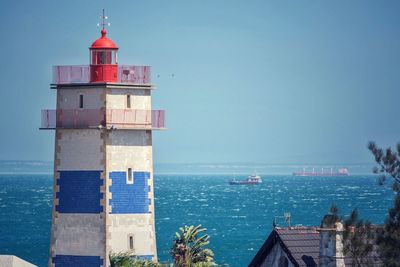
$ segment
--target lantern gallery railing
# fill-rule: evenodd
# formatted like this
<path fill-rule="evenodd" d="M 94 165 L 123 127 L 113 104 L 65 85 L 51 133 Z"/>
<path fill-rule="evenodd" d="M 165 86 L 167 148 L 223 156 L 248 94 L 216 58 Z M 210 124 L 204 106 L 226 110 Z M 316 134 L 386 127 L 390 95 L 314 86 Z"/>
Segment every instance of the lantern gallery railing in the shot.
<path fill-rule="evenodd" d="M 74 66 L 53 66 L 53 84 L 81 84 L 90 83 L 90 66 L 86 65 L 76 65 Z M 150 66 L 140 66 L 118 65 L 118 83 L 132 84 L 143 85 L 151 85 L 151 70 Z"/>
<path fill-rule="evenodd" d="M 60 109 L 58 110 L 42 110 L 42 114 L 41 129 L 49 129 L 62 128 L 69 129 L 92 128 L 103 128 L 103 127 L 119 129 L 165 129 L 165 110 L 146 110 L 124 109 Z"/>

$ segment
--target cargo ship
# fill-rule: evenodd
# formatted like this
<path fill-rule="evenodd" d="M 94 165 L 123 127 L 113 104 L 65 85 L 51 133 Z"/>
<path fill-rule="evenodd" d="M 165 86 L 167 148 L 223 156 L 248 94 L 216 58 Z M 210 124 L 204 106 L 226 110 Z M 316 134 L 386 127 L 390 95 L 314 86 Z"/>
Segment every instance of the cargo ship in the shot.
<path fill-rule="evenodd" d="M 243 180 L 236 180 L 235 178 L 228 183 L 231 185 L 254 185 L 262 183 L 262 180 L 260 176 L 256 174 L 254 174 L 249 176 L 248 175 L 247 179 Z"/>
<path fill-rule="evenodd" d="M 311 172 L 306 170 L 304 167 L 302 172 L 293 172 L 293 176 L 348 176 L 349 174 L 349 172 L 347 168 L 341 168 L 337 170 L 339 171 L 334 171 L 333 168 L 327 169 L 322 168 L 320 172 L 316 172 L 314 168 L 313 168 Z"/>

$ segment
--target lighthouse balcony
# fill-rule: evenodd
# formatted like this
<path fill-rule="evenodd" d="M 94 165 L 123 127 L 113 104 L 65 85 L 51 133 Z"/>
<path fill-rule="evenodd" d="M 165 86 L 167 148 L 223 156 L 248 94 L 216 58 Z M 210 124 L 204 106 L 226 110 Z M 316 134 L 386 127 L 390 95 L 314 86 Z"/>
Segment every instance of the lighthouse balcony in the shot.
<path fill-rule="evenodd" d="M 147 110 L 125 109 L 59 109 L 57 110 L 42 110 L 41 126 L 40 129 L 86 129 L 91 128 L 104 129 L 122 129 L 145 130 L 162 130 L 166 128 L 165 119 L 165 110 Z"/>
<path fill-rule="evenodd" d="M 91 71 L 89 65 L 74 65 L 70 66 L 53 66 L 53 85 L 74 84 L 87 84 L 91 83 Z M 134 85 L 151 86 L 151 70 L 150 66 L 117 65 L 118 69 L 117 79 L 115 83 Z M 104 68 L 105 70 L 98 72 L 95 80 L 100 81 L 102 80 L 105 81 L 109 80 L 107 69 L 110 65 L 97 65 L 95 66 Z M 105 77 L 98 77 L 98 75 L 102 75 Z"/>

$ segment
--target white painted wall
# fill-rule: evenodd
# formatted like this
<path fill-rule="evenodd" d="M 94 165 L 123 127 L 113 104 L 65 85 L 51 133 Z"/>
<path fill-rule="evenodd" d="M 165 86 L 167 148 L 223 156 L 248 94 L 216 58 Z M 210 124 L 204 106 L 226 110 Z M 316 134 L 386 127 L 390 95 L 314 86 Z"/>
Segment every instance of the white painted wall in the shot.
<path fill-rule="evenodd" d="M 151 101 L 150 90 L 146 89 L 110 89 L 107 94 L 107 109 L 127 109 L 127 94 L 131 95 L 131 108 L 134 109 L 147 110 L 151 110 Z"/>
<path fill-rule="evenodd" d="M 152 214 L 109 214 L 109 220 L 110 224 L 109 227 L 110 239 L 110 243 L 113 252 L 121 252 L 129 250 L 129 242 L 128 238 L 130 234 L 134 234 L 134 253 L 137 255 L 153 255 L 155 247 L 155 239 L 153 229 L 153 221 Z"/>
<path fill-rule="evenodd" d="M 54 238 L 56 238 L 55 249 L 57 255 L 72 255 L 95 256 L 99 256 L 103 258 L 105 247 L 105 233 L 104 220 L 100 214 L 61 214 L 59 213 L 55 219 L 56 226 L 54 233 Z"/>
<path fill-rule="evenodd" d="M 99 109 L 104 107 L 105 105 L 104 101 L 105 89 L 93 88 L 84 89 L 74 88 L 67 88 L 63 89 L 58 89 L 58 99 L 59 109 L 79 109 L 79 95 L 84 95 L 83 99 L 84 104 L 83 109 Z"/>
<path fill-rule="evenodd" d="M 116 130 L 110 132 L 107 144 L 107 160 L 108 172 L 117 171 L 123 171 L 130 167 L 135 171 L 147 171 L 152 172 L 152 156 L 151 135 L 149 132 L 142 130 Z"/>
<path fill-rule="evenodd" d="M 104 152 L 102 151 L 103 141 L 101 138 L 101 131 L 96 129 L 67 129 L 65 130 L 58 130 L 58 133 L 61 134 L 58 144 L 60 148 L 59 159 L 60 159 L 60 163 L 58 167 L 58 171 L 65 170 L 103 170 L 104 166 L 101 161 L 104 159 Z"/>

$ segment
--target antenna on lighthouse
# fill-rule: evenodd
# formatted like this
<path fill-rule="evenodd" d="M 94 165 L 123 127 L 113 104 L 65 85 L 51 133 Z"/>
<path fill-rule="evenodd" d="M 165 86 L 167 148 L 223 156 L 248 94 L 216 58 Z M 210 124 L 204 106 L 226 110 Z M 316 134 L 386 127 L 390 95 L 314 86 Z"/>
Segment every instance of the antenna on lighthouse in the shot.
<path fill-rule="evenodd" d="M 97 23 L 97 26 L 102 26 L 103 31 L 105 28 L 105 26 L 110 26 L 110 23 L 106 22 L 108 18 L 108 16 L 105 16 L 105 9 L 102 9 L 102 16 L 100 18 L 103 20 L 99 23 Z"/>

